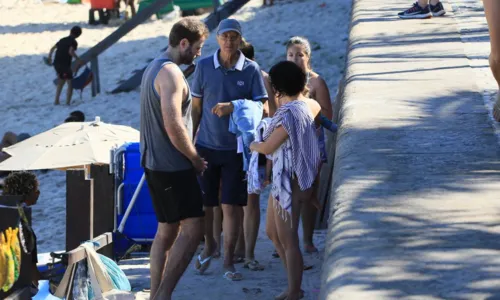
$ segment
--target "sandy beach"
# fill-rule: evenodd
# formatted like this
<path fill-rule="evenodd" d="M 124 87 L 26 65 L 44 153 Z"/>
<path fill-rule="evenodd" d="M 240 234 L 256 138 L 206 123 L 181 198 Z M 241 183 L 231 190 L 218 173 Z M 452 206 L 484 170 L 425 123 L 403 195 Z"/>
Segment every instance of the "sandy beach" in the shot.
<path fill-rule="evenodd" d="M 77 53 L 81 54 L 114 31 L 117 26 L 87 26 L 88 9 L 87 5 L 72 5 L 30 0 L 0 0 L 0 55 L 0 64 L 3 70 L 0 103 L 2 110 L 0 125 L 3 131 L 26 132 L 33 135 L 49 129 L 61 123 L 72 110 L 82 110 L 89 121 L 100 115 L 102 121 L 130 126 L 139 129 L 139 90 L 120 94 L 110 94 L 120 80 L 127 79 L 134 70 L 144 67 L 148 60 L 160 54 L 160 50 L 167 45 L 167 35 L 175 20 L 158 20 L 154 17 L 131 32 L 99 56 L 101 84 L 101 94 L 92 99 L 89 88 L 85 89 L 81 100 L 79 92 L 75 92 L 71 106 L 53 106 L 55 87 L 52 82 L 56 75 L 54 70 L 43 63 L 43 58 L 57 41 L 68 34 L 71 27 L 77 24 L 83 28 L 83 35 L 78 39 L 79 47 Z M 285 58 L 284 44 L 291 36 L 302 35 L 310 39 L 313 49 L 312 68 L 326 80 L 333 100 L 336 94 L 338 83 L 343 73 L 351 5 L 351 0 L 330 1 L 326 0 L 282 1 L 276 0 L 273 7 L 261 8 L 262 0 L 252 0 L 233 16 L 241 22 L 244 37 L 255 46 L 257 61 L 263 70 L 268 70 L 275 63 Z M 192 265 L 181 280 L 175 295 L 176 299 L 269 299 L 282 290 L 287 280 L 280 261 L 271 257 L 273 248 L 264 231 L 264 221 L 267 198 L 265 194 L 261 199 L 262 219 L 256 253 L 257 259 L 267 267 L 264 272 L 252 272 L 241 269 L 246 280 L 236 283 L 222 279 L 221 260 L 215 260 L 206 276 L 195 276 Z M 38 240 L 38 248 L 40 253 L 65 249 L 65 201 L 66 185 L 64 172 L 51 171 L 45 174 L 38 174 L 41 185 L 41 198 L 33 210 L 33 221 Z M 135 258 L 121 263 L 137 293 L 137 299 L 148 299 L 147 295 L 139 291 L 149 286 L 148 258 Z M 306 299 L 314 299 L 318 289 L 322 252 L 304 257 L 307 263 L 313 265 L 313 269 L 305 272 L 303 288 L 306 292 Z M 213 33 L 203 49 L 202 56 L 211 55 L 218 48 Z M 322 251 L 324 234 L 321 230 L 315 236 L 317 245 Z"/>

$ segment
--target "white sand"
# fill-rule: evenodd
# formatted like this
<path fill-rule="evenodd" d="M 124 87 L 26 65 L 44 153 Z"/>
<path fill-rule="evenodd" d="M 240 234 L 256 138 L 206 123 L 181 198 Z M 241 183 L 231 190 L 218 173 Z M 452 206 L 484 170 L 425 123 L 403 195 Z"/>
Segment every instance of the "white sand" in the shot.
<path fill-rule="evenodd" d="M 265 234 L 265 223 L 267 203 L 267 199 L 269 192 L 269 187 L 261 197 L 261 225 L 255 253 L 257 260 L 267 268 L 263 271 L 252 271 L 243 268 L 242 263 L 235 266 L 244 276 L 244 280 L 237 282 L 231 282 L 223 278 L 222 258 L 212 260 L 211 264 L 205 275 L 198 275 L 195 270 L 193 261 L 179 282 L 174 294 L 174 299 L 184 300 L 199 299 L 271 299 L 282 292 L 287 284 L 285 272 L 280 259 L 271 257 L 275 248 Z M 305 292 L 305 299 L 317 299 L 319 294 L 321 267 L 326 231 L 318 230 L 315 234 L 315 244 L 321 251 L 315 254 L 304 254 L 304 263 L 314 268 L 304 272 L 302 288 Z M 129 278 L 137 299 L 149 299 L 149 294 L 141 291 L 144 287 L 150 287 L 149 276 L 149 259 L 145 257 L 123 261 L 119 264 Z M 301 235 L 302 228 L 298 231 Z"/>
<path fill-rule="evenodd" d="M 52 80 L 56 77 L 53 69 L 43 64 L 42 57 L 46 56 L 51 46 L 69 33 L 70 26 L 77 25 L 83 26 L 83 35 L 78 39 L 80 55 L 112 32 L 116 26 L 87 26 L 88 8 L 84 5 L 57 4 L 32 0 L 0 0 L 0 65 L 2 69 L 2 87 L 0 91 L 0 103 L 3 108 L 0 123 L 2 131 L 26 132 L 36 134 L 60 124 L 72 110 L 82 110 L 90 120 L 99 115 L 104 122 L 121 124 L 139 128 L 139 91 L 115 95 L 108 94 L 119 80 L 127 79 L 133 70 L 144 67 L 148 59 L 154 58 L 165 45 L 172 22 L 153 19 L 139 26 L 99 57 L 101 84 L 102 93 L 95 98 L 90 97 L 90 88 L 85 89 L 82 101 L 76 91 L 71 107 L 53 105 L 55 90 Z M 244 35 L 256 48 L 256 58 L 262 69 L 267 70 L 275 63 L 285 58 L 284 42 L 293 35 L 303 35 L 310 39 L 313 46 L 313 68 L 325 78 L 334 99 L 343 68 L 350 15 L 351 0 L 336 0 L 276 1 L 275 7 L 260 9 L 261 0 L 252 0 L 234 16 L 242 22 Z M 175 296 L 179 299 L 269 299 L 284 287 L 286 280 L 279 259 L 271 259 L 272 247 L 264 232 L 263 221 L 257 247 L 257 257 L 268 269 L 262 273 L 244 272 L 245 280 L 239 283 L 231 283 L 223 279 L 219 261 L 211 266 L 212 275 L 195 277 L 191 267 L 181 281 Z M 65 242 L 65 173 L 54 170 L 46 174 L 40 174 L 41 194 L 39 202 L 33 209 L 34 228 L 37 233 L 40 253 L 64 249 Z M 305 272 L 304 285 L 308 299 L 315 299 L 315 289 L 319 289 L 320 255 L 306 257 L 306 261 L 315 266 L 313 270 Z M 148 285 L 147 268 L 143 260 L 138 260 L 133 267 L 125 266 L 136 291 Z M 212 34 L 203 50 L 203 55 L 211 55 L 216 48 L 215 38 Z M 323 234 L 319 232 L 316 236 L 318 246 L 322 249 Z M 64 104 L 65 90 L 60 100 Z M 244 293 L 243 287 L 249 288 L 249 293 Z M 145 298 L 140 293 L 138 299 Z"/>

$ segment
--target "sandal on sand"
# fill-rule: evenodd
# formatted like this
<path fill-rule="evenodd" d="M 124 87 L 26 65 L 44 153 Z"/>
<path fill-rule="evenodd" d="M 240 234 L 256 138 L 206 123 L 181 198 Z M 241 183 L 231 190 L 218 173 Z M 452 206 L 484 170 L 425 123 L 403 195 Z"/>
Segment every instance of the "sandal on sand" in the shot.
<path fill-rule="evenodd" d="M 288 294 L 283 293 L 279 295 L 274 298 L 276 300 L 286 300 L 288 296 L 286 295 Z M 300 299 L 304 298 L 305 292 L 301 289 L 300 293 L 299 298 Z"/>
<path fill-rule="evenodd" d="M 198 271 L 200 275 L 203 275 L 210 265 L 210 264 L 212 257 L 213 256 L 209 256 L 204 259 L 201 258 L 201 255 L 202 254 L 198 255 L 195 265 L 196 270 Z"/>
<path fill-rule="evenodd" d="M 313 245 L 305 245 L 304 247 L 304 251 L 309 254 L 313 253 L 317 253 L 318 251 L 318 249 Z"/>
<path fill-rule="evenodd" d="M 258 261 L 254 260 L 245 260 L 243 267 L 246 268 L 250 269 L 252 271 L 261 271 L 265 269 L 266 268 L 262 265 L 260 265 Z"/>
<path fill-rule="evenodd" d="M 243 278 L 242 274 L 240 272 L 234 271 L 236 272 L 226 271 L 223 276 L 226 279 L 230 281 L 241 281 Z"/>
<path fill-rule="evenodd" d="M 233 263 L 236 264 L 243 263 L 245 262 L 245 258 L 242 256 L 235 256 L 233 259 Z"/>

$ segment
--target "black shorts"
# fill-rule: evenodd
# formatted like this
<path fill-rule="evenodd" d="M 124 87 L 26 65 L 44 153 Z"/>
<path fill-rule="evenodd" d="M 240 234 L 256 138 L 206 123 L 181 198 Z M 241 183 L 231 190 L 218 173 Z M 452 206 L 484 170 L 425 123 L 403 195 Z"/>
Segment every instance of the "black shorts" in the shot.
<path fill-rule="evenodd" d="M 225 151 L 209 149 L 201 146 L 196 146 L 199 155 L 205 159 L 208 163 L 207 169 L 204 171 L 203 175 L 198 177 L 203 194 L 204 206 L 209 207 L 219 206 L 219 189 L 222 188 L 220 203 L 232 205 L 246 206 L 247 202 L 247 182 L 245 179 L 246 175 L 243 169 L 243 158 L 241 153 L 237 153 L 236 150 Z"/>
<path fill-rule="evenodd" d="M 203 200 L 201 190 L 198 183 L 196 173 L 193 169 L 183 171 L 171 172 L 153 171 L 145 168 L 145 174 L 153 205 L 159 223 L 176 223 L 184 219 L 202 217 L 204 216 L 203 205 Z"/>
<path fill-rule="evenodd" d="M 69 66 L 54 64 L 54 67 L 59 78 L 59 79 L 68 80 L 73 79 L 73 74 L 70 64 Z"/>

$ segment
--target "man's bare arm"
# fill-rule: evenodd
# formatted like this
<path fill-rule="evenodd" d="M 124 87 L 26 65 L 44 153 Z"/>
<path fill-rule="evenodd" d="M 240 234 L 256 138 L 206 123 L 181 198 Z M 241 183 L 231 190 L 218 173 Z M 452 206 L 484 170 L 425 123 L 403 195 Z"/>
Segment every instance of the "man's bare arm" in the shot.
<path fill-rule="evenodd" d="M 182 115 L 182 102 L 184 97 L 183 92 L 185 83 L 180 70 L 169 64 L 163 67 L 158 74 L 155 80 L 155 87 L 161 99 L 161 108 L 165 129 L 174 147 L 190 160 L 195 160 L 198 156 L 186 127 L 183 122 Z"/>

